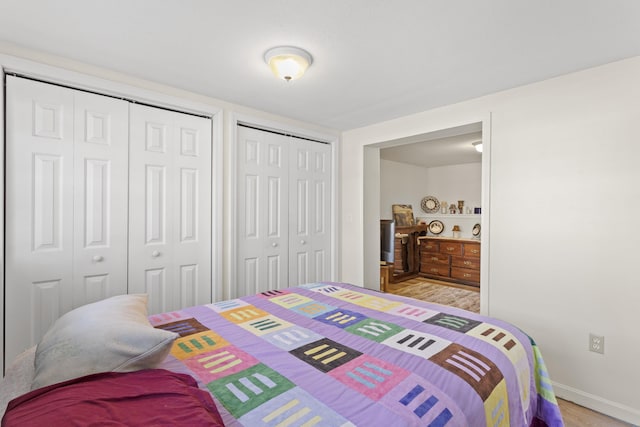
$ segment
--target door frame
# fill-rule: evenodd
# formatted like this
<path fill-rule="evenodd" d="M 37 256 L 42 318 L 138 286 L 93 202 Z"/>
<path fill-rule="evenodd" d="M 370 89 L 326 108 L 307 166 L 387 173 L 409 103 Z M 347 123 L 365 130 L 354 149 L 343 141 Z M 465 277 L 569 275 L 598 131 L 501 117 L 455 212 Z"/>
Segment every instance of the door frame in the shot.
<path fill-rule="evenodd" d="M 235 238 L 237 231 L 237 190 L 238 186 L 237 155 L 238 134 L 237 129 L 239 124 L 244 124 L 268 131 L 274 131 L 296 137 L 307 138 L 324 142 L 331 146 L 331 160 L 332 164 L 331 179 L 331 235 L 330 280 L 335 281 L 337 276 L 338 256 L 338 237 L 337 215 L 339 206 L 338 189 L 338 179 L 339 161 L 338 157 L 340 138 L 338 131 L 334 134 L 310 129 L 299 125 L 261 118 L 254 115 L 232 112 L 228 114 L 228 128 L 230 145 L 228 159 L 229 180 L 226 194 L 230 195 L 226 201 L 228 223 L 224 229 L 229 231 L 225 241 L 228 256 L 225 270 L 227 274 L 224 280 L 225 299 L 230 299 L 238 297 L 235 286 L 237 275 L 238 246 Z"/>
<path fill-rule="evenodd" d="M 5 193 L 5 115 L 4 106 L 5 90 L 4 83 L 6 74 L 17 74 L 51 83 L 120 98 L 124 98 L 156 106 L 205 116 L 211 119 L 212 151 L 212 192 L 211 196 L 212 206 L 211 289 L 212 300 L 219 300 L 222 296 L 222 257 L 223 253 L 222 234 L 222 220 L 223 216 L 222 197 L 223 165 L 222 152 L 223 130 L 221 125 L 222 108 L 146 88 L 143 86 L 151 87 L 151 83 L 105 70 L 66 61 L 61 57 L 57 62 L 70 68 L 85 69 L 86 73 L 43 63 L 6 54 L 0 52 L 0 77 L 3 83 L 0 87 L 0 148 L 0 198 L 4 201 Z M 5 307 L 4 292 L 4 259 L 5 253 L 4 216 L 4 204 L 0 210 L 0 243 L 0 295 L 0 341 L 2 348 L 0 355 L 0 371 L 3 375 L 5 370 L 4 357 Z"/>
<path fill-rule="evenodd" d="M 379 142 L 373 142 L 362 146 L 363 164 L 363 220 L 362 224 L 363 246 L 363 281 L 365 285 L 379 283 L 379 240 L 380 200 L 380 149 L 383 148 L 417 142 L 416 137 L 432 134 L 472 125 L 480 123 L 481 127 L 483 148 L 482 163 L 481 203 L 482 207 L 481 227 L 482 231 L 482 245 L 480 265 L 480 312 L 484 315 L 490 315 L 489 299 L 490 287 L 490 227 L 491 199 L 490 195 L 491 167 L 491 113 L 489 112 L 476 120 L 472 120 L 450 125 L 445 128 L 437 128 L 426 130 L 422 133 L 406 135 L 400 138 Z"/>

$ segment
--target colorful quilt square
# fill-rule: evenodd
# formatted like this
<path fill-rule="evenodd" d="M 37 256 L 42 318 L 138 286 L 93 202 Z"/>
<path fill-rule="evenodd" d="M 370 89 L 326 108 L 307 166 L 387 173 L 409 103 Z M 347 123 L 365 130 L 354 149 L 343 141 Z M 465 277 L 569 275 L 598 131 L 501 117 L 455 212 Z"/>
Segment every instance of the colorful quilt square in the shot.
<path fill-rule="evenodd" d="M 272 315 L 268 315 L 263 317 L 253 319 L 250 321 L 238 324 L 243 328 L 256 335 L 260 336 L 285 329 L 294 325 L 277 317 Z"/>
<path fill-rule="evenodd" d="M 398 306 L 402 305 L 404 303 L 389 300 L 382 298 L 374 296 L 366 296 L 356 301 L 352 301 L 357 305 L 375 310 L 385 312 L 389 311 Z"/>
<path fill-rule="evenodd" d="M 417 306 L 408 304 L 402 304 L 393 308 L 387 313 L 422 322 L 427 319 L 440 313 L 441 312 Z"/>
<path fill-rule="evenodd" d="M 429 360 L 457 375 L 475 389 L 482 400 L 486 400 L 500 381 L 503 379 L 503 375 L 497 366 L 487 357 L 469 348 L 455 343 L 453 343 L 445 349 L 429 358 Z"/>
<path fill-rule="evenodd" d="M 398 333 L 404 329 L 403 327 L 387 322 L 370 318 L 366 318 L 361 321 L 346 328 L 346 331 L 380 343 L 389 337 Z"/>
<path fill-rule="evenodd" d="M 206 305 L 206 307 L 218 313 L 224 312 L 230 310 L 248 306 L 248 303 L 240 299 L 232 299 L 234 300 L 222 301 Z"/>
<path fill-rule="evenodd" d="M 205 384 L 216 380 L 222 377 L 234 374 L 258 364 L 259 362 L 256 358 L 232 345 L 230 345 L 216 350 L 204 353 L 186 360 L 183 363 Z"/>
<path fill-rule="evenodd" d="M 344 329 L 367 318 L 362 314 L 348 310 L 338 308 L 338 309 L 325 313 L 319 316 L 314 317 L 314 319 L 324 323 Z"/>
<path fill-rule="evenodd" d="M 318 340 L 324 337 L 308 329 L 294 325 L 291 326 L 291 327 L 273 332 L 262 336 L 263 339 L 280 348 L 286 351 L 292 350 L 301 346 Z"/>
<path fill-rule="evenodd" d="M 209 330 L 199 333 L 176 339 L 170 353 L 177 359 L 182 360 L 229 345 L 229 342 L 224 339 L 219 335 Z"/>
<path fill-rule="evenodd" d="M 470 319 L 455 315 L 444 313 L 438 313 L 438 314 L 427 319 L 422 322 L 443 327 L 463 333 L 465 333 L 470 330 L 474 328 L 483 322 Z"/>
<path fill-rule="evenodd" d="M 268 313 L 252 305 L 245 306 L 222 312 L 219 314 L 229 321 L 237 324 L 247 322 L 259 318 L 263 317 L 268 315 Z"/>
<path fill-rule="evenodd" d="M 288 294 L 278 296 L 273 298 L 269 298 L 270 301 L 279 305 L 285 308 L 290 309 L 297 306 L 308 303 L 313 301 L 312 299 L 302 295 L 294 293 L 286 293 Z"/>
<path fill-rule="evenodd" d="M 290 353 L 321 371 L 326 373 L 360 356 L 362 353 L 326 338 L 313 342 L 293 350 Z"/>
<path fill-rule="evenodd" d="M 271 290 L 263 292 L 262 292 L 256 295 L 262 298 L 264 298 L 271 299 L 271 298 L 279 296 L 288 294 L 290 292 L 287 290 Z"/>
<path fill-rule="evenodd" d="M 247 426 L 266 426 L 270 427 L 283 426 L 325 426 L 330 427 L 345 426 L 354 426 L 350 422 L 316 399 L 299 387 L 294 387 L 265 403 L 255 410 L 248 413 L 239 419 L 241 424 Z"/>
<path fill-rule="evenodd" d="M 177 333 L 182 337 L 194 334 L 208 330 L 209 329 L 193 318 L 188 318 L 177 321 L 156 326 L 156 328 L 165 330 Z"/>
<path fill-rule="evenodd" d="M 359 304 L 359 301 L 370 296 L 369 295 L 359 292 L 348 289 L 341 289 L 340 291 L 334 292 L 331 296 L 335 298 L 355 304 Z"/>
<path fill-rule="evenodd" d="M 343 290 L 343 288 L 332 284 L 326 284 L 322 283 L 317 286 L 314 286 L 308 288 L 308 289 L 314 292 L 316 292 L 330 295 Z"/>
<path fill-rule="evenodd" d="M 155 327 L 159 325 L 193 317 L 193 316 L 188 314 L 181 311 L 172 311 L 174 312 L 169 312 L 157 314 L 150 315 L 148 318 L 151 325 Z"/>
<path fill-rule="evenodd" d="M 485 412 L 487 425 L 498 427 L 510 427 L 510 417 L 508 395 L 506 382 L 503 378 L 496 386 L 491 394 L 484 402 Z"/>
<path fill-rule="evenodd" d="M 431 426 L 464 427 L 469 425 L 466 417 L 456 402 L 452 401 L 450 397 L 426 380 L 414 374 L 410 374 L 393 389 L 380 399 L 379 403 L 404 417 L 413 418 L 416 425 Z M 478 415 L 482 416 L 481 411 Z"/>
<path fill-rule="evenodd" d="M 406 329 L 386 339 L 381 343 L 393 348 L 428 359 L 435 354 L 441 351 L 452 343 L 440 337 L 415 330 Z"/>
<path fill-rule="evenodd" d="M 297 313 L 312 318 L 316 317 L 328 312 L 336 309 L 337 307 L 320 302 L 311 300 L 307 303 L 305 303 L 295 307 L 292 307 L 292 310 Z"/>
<path fill-rule="evenodd" d="M 377 401 L 411 373 L 390 363 L 365 355 L 359 357 L 331 371 L 329 375 L 335 378 L 348 386 L 373 400 Z"/>
<path fill-rule="evenodd" d="M 258 364 L 247 369 L 206 384 L 208 388 L 218 400 L 235 418 L 239 418 L 266 402 L 294 387 L 294 384 L 286 378 L 263 364 Z"/>

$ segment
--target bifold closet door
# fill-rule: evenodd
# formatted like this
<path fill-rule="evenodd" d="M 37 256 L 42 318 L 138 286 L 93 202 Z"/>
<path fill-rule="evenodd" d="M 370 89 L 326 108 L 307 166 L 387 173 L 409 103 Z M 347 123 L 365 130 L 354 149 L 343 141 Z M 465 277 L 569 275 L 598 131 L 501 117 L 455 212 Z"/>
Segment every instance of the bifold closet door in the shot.
<path fill-rule="evenodd" d="M 237 215 L 237 295 L 244 295 L 288 287 L 310 282 L 330 279 L 331 265 L 331 145 L 240 126 L 238 128 Z"/>
<path fill-rule="evenodd" d="M 37 343 L 52 323 L 64 313 L 78 306 L 127 291 L 126 275 L 127 263 L 127 176 L 128 106 L 124 101 L 12 76 L 7 76 L 6 108 L 5 293 L 5 361 L 9 362 L 23 350 Z"/>
<path fill-rule="evenodd" d="M 134 104 L 130 108 L 130 176 L 129 203 L 130 207 L 129 228 L 129 293 L 149 293 L 149 313 L 157 313 L 211 302 L 211 120 L 186 114 Z"/>

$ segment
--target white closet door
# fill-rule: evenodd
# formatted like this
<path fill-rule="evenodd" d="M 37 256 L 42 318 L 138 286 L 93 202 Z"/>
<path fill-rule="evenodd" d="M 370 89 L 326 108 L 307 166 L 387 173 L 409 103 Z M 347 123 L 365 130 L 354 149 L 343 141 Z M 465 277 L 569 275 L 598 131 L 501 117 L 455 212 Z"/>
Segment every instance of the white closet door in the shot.
<path fill-rule="evenodd" d="M 330 279 L 331 227 L 331 145 L 290 137 L 290 180 L 289 233 L 289 286 L 295 286 L 306 283 Z"/>
<path fill-rule="evenodd" d="M 51 324 L 60 316 L 76 306 L 106 296 L 126 292 L 125 271 L 121 255 L 126 249 L 118 237 L 126 232 L 126 159 L 114 159 L 126 148 L 127 110 L 126 103 L 57 86 L 9 76 L 7 80 L 6 232 L 5 331 L 12 331 L 5 335 L 5 361 L 10 361 L 20 352 L 38 342 Z M 103 144 L 103 148 L 89 148 L 90 144 Z M 121 174 L 124 166 L 124 175 L 112 180 L 114 174 Z M 102 256 L 102 262 L 95 262 L 93 256 Z M 124 199 L 123 206 L 117 196 Z"/>
<path fill-rule="evenodd" d="M 289 161 L 287 137 L 271 133 L 238 126 L 238 134 L 237 209 L 237 295 L 241 296 L 269 290 L 285 288 L 288 284 L 288 165 Z"/>
<path fill-rule="evenodd" d="M 211 120 L 136 104 L 130 106 L 130 186 L 129 253 L 129 293 L 149 293 L 149 313 L 155 313 L 173 310 L 193 305 L 211 302 Z"/>
<path fill-rule="evenodd" d="M 128 102 L 94 94 L 75 92 L 74 137 L 74 200 L 74 307 L 97 301 L 108 297 L 127 293 L 127 273 L 128 143 Z"/>

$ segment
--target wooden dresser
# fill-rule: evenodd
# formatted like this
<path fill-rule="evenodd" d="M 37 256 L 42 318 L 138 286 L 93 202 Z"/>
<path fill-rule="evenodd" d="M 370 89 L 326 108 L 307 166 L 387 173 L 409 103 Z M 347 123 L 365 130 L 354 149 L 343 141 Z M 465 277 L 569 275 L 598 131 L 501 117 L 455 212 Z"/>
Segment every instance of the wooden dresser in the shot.
<path fill-rule="evenodd" d="M 451 239 L 427 236 L 418 238 L 418 250 L 420 259 L 419 272 L 421 276 L 476 286 L 480 286 L 480 263 L 481 245 L 479 241 L 468 239 Z"/>

